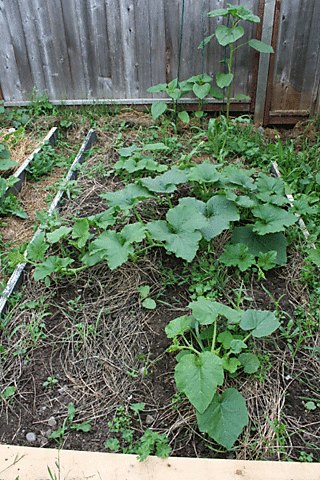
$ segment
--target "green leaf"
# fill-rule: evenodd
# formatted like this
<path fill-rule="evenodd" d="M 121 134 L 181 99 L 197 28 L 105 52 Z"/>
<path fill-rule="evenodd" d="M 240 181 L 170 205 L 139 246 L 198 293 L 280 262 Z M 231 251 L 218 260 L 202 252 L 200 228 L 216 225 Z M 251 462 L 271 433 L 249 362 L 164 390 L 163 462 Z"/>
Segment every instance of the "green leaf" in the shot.
<path fill-rule="evenodd" d="M 34 280 L 37 281 L 42 279 L 48 276 L 52 273 L 61 271 L 74 261 L 74 260 L 68 257 L 63 258 L 56 256 L 49 256 L 44 262 L 35 269 L 34 276 Z"/>
<path fill-rule="evenodd" d="M 276 265 L 277 251 L 271 251 L 264 253 L 260 252 L 259 254 L 257 263 L 259 267 L 266 271 L 267 271 L 275 267 Z"/>
<path fill-rule="evenodd" d="M 178 317 L 174 319 L 165 327 L 165 331 L 168 338 L 173 338 L 183 334 L 184 333 L 188 331 L 189 331 L 192 317 L 185 315 L 184 316 Z"/>
<path fill-rule="evenodd" d="M 218 335 L 217 340 L 220 343 L 222 343 L 223 347 L 225 350 L 229 350 L 231 345 L 231 341 L 233 340 L 233 336 L 229 330 L 225 330 Z"/>
<path fill-rule="evenodd" d="M 220 234 L 222 231 L 230 228 L 230 222 L 239 220 L 240 216 L 237 208 L 235 204 L 222 195 L 217 195 L 210 198 L 206 206 L 206 211 L 207 223 L 205 227 L 200 230 L 204 238 L 208 241 Z"/>
<path fill-rule="evenodd" d="M 238 339 L 233 339 L 230 344 L 230 348 L 233 354 L 239 354 L 242 350 L 247 348 L 247 345 L 242 340 Z"/>
<path fill-rule="evenodd" d="M 213 302 L 204 298 L 200 298 L 199 300 L 190 303 L 187 307 L 192 309 L 193 315 L 196 319 L 201 325 L 209 325 L 213 323 L 218 315 L 224 316 L 228 319 L 228 323 L 233 324 L 239 323 L 241 316 L 242 312 L 233 309 L 225 305 L 221 304 L 217 302 Z"/>
<path fill-rule="evenodd" d="M 149 298 L 145 298 L 147 299 L 143 300 L 142 305 L 144 308 L 149 309 L 155 309 L 156 307 L 156 303 L 153 299 Z"/>
<path fill-rule="evenodd" d="M 72 229 L 71 227 L 61 226 L 61 227 L 47 234 L 47 240 L 52 244 L 59 242 L 62 238 L 64 238 L 70 233 Z"/>
<path fill-rule="evenodd" d="M 224 25 L 220 25 L 216 30 L 216 37 L 218 41 L 221 46 L 225 46 L 230 44 L 233 43 L 239 39 L 244 36 L 244 31 L 243 27 L 239 26 L 234 27 L 230 28 Z"/>
<path fill-rule="evenodd" d="M 187 183 L 188 179 L 184 171 L 180 170 L 176 167 L 173 167 L 165 173 L 154 178 L 148 177 L 141 180 L 142 185 L 152 192 L 161 193 L 173 193 L 176 189 L 176 185 L 183 183 Z"/>
<path fill-rule="evenodd" d="M 10 153 L 5 147 L 3 144 L 0 144 L 0 159 L 9 159 L 10 157 Z"/>
<path fill-rule="evenodd" d="M 165 249 L 176 254 L 175 255 L 188 261 L 192 261 L 196 254 L 199 242 L 202 236 L 199 231 L 206 223 L 206 219 L 194 208 L 187 206 L 178 205 L 177 207 L 170 209 L 167 213 L 167 222 L 163 221 L 156 221 L 148 223 L 147 227 L 153 239 L 166 242 Z"/>
<path fill-rule="evenodd" d="M 309 253 L 308 258 L 314 263 L 318 266 L 320 266 L 320 250 L 318 249 L 313 249 L 309 251 Z"/>
<path fill-rule="evenodd" d="M 109 226 L 115 225 L 114 224 L 116 220 L 114 216 L 115 212 L 115 208 L 109 208 L 109 209 L 105 211 L 88 217 L 89 224 L 92 225 L 96 226 L 96 227 L 105 229 Z"/>
<path fill-rule="evenodd" d="M 235 227 L 232 234 L 231 242 L 235 244 L 242 243 L 248 246 L 248 252 L 256 257 L 261 253 L 267 254 L 270 251 L 276 251 L 277 255 L 275 260 L 277 265 L 285 265 L 287 261 L 286 250 L 286 240 L 283 232 L 266 234 L 267 235 L 258 235 L 252 231 L 252 226 L 249 225 L 244 227 Z"/>
<path fill-rule="evenodd" d="M 243 8 L 238 14 L 239 18 L 243 19 L 243 20 L 255 23 L 259 23 L 260 22 L 260 18 L 252 13 L 249 9 Z"/>
<path fill-rule="evenodd" d="M 241 364 L 239 360 L 237 358 L 233 357 L 230 358 L 228 355 L 226 355 L 222 357 L 222 365 L 224 369 L 225 370 L 232 374 L 236 372 L 238 368 Z"/>
<path fill-rule="evenodd" d="M 193 87 L 193 91 L 196 96 L 197 97 L 202 100 L 203 99 L 208 95 L 211 88 L 211 87 L 209 83 L 206 83 L 202 85 L 195 83 Z"/>
<path fill-rule="evenodd" d="M 211 87 L 209 94 L 214 98 L 222 101 L 224 99 L 224 95 L 222 91 L 219 88 L 215 87 Z"/>
<path fill-rule="evenodd" d="M 45 235 L 42 231 L 40 234 L 36 236 L 32 242 L 28 245 L 26 253 L 26 258 L 29 260 L 36 262 L 42 262 L 44 259 L 44 255 L 47 250 L 49 247 L 45 240 Z"/>
<path fill-rule="evenodd" d="M 157 84 L 159 85 L 152 86 L 147 89 L 147 92 L 156 93 L 165 92 L 167 87 L 167 84 Z"/>
<path fill-rule="evenodd" d="M 215 33 L 205 38 L 203 42 L 202 41 L 198 47 L 198 49 L 201 49 L 210 42 L 210 41 L 215 35 Z"/>
<path fill-rule="evenodd" d="M 238 356 L 238 359 L 240 362 L 244 367 L 244 372 L 250 374 L 254 373 L 258 370 L 260 366 L 260 362 L 256 355 L 252 353 L 243 353 Z"/>
<path fill-rule="evenodd" d="M 14 167 L 18 166 L 18 163 L 14 161 L 9 158 L 1 158 L 0 156 L 0 170 L 3 171 L 7 170 Z"/>
<path fill-rule="evenodd" d="M 90 256 L 95 255 L 94 260 L 100 257 L 100 261 L 106 258 L 110 269 L 113 270 L 127 261 L 129 255 L 134 254 L 134 248 L 131 244 L 134 242 L 141 242 L 145 236 L 145 227 L 139 223 L 134 224 L 130 224 L 125 226 L 120 233 L 112 230 L 108 230 L 102 233 L 97 239 L 92 242 L 93 250 L 89 256 L 89 258 L 85 257 L 81 259 L 85 263 L 90 262 Z"/>
<path fill-rule="evenodd" d="M 178 116 L 181 121 L 185 123 L 189 123 L 190 122 L 190 118 L 188 112 L 184 111 L 180 111 L 182 112 L 178 112 Z"/>
<path fill-rule="evenodd" d="M 149 191 L 145 188 L 137 184 L 128 184 L 124 189 L 113 192 L 106 192 L 100 195 L 100 197 L 106 199 L 107 203 L 110 207 L 118 207 L 122 210 L 128 210 L 139 203 L 140 200 L 148 198 L 152 196 Z"/>
<path fill-rule="evenodd" d="M 74 226 L 72 230 L 72 236 L 73 240 L 78 238 L 77 244 L 78 248 L 83 248 L 86 244 L 87 240 L 88 240 L 90 235 L 89 230 L 89 222 L 87 218 L 83 218 L 76 221 Z"/>
<path fill-rule="evenodd" d="M 204 413 L 197 412 L 197 420 L 200 431 L 206 433 L 218 443 L 225 447 L 228 450 L 230 450 L 239 436 L 243 429 L 249 422 L 245 400 L 242 396 L 236 389 L 231 388 L 225 390 L 221 397 L 217 393 Z"/>
<path fill-rule="evenodd" d="M 272 46 L 266 44 L 260 41 L 255 39 L 251 39 L 248 43 L 249 47 L 250 46 L 261 53 L 274 53 Z"/>
<path fill-rule="evenodd" d="M 157 101 L 153 103 L 151 108 L 151 112 L 153 119 L 154 120 L 155 120 L 159 117 L 167 110 L 167 104 L 161 101 Z"/>
<path fill-rule="evenodd" d="M 244 331 L 252 330 L 252 336 L 256 338 L 261 338 L 269 335 L 275 331 L 280 325 L 279 321 L 275 317 L 274 313 L 267 311 L 248 309 L 243 314 L 240 321 L 240 326 Z"/>
<path fill-rule="evenodd" d="M 146 286 L 137 287 L 137 291 L 140 293 L 140 297 L 142 300 L 148 297 L 148 296 L 150 292 L 150 286 L 148 285 L 144 285 Z"/>
<path fill-rule="evenodd" d="M 136 151 L 137 151 L 138 148 L 135 144 L 129 147 L 121 147 L 119 150 L 119 155 L 122 157 L 131 157 L 132 154 Z"/>
<path fill-rule="evenodd" d="M 227 87 L 232 83 L 233 79 L 233 74 L 216 73 L 216 82 L 219 88 L 223 88 Z"/>
<path fill-rule="evenodd" d="M 228 14 L 228 9 L 215 9 L 207 14 L 207 16 L 211 18 L 219 16 L 227 16 Z"/>
<path fill-rule="evenodd" d="M 189 180 L 203 183 L 207 183 L 216 184 L 223 176 L 217 171 L 216 166 L 211 163 L 207 162 L 203 162 L 203 163 L 193 166 L 187 174 Z"/>
<path fill-rule="evenodd" d="M 129 254 L 134 254 L 134 249 L 132 245 L 128 245 L 124 240 L 121 234 L 114 231 L 108 230 L 104 232 L 92 243 L 97 250 L 99 250 L 98 254 L 100 258 L 100 261 L 107 258 L 108 265 L 111 270 L 113 270 L 128 260 Z"/>
<path fill-rule="evenodd" d="M 210 352 L 201 352 L 199 355 L 189 354 L 182 357 L 175 369 L 175 379 L 178 390 L 186 394 L 189 400 L 200 413 L 203 413 L 209 405 L 217 389 L 218 385 L 222 385 L 224 380 L 224 374 L 221 359 L 216 355 Z"/>
<path fill-rule="evenodd" d="M 142 149 L 142 151 L 164 151 L 169 150 L 169 147 L 167 146 L 162 142 L 156 142 L 158 143 L 146 144 L 144 145 Z"/>
<path fill-rule="evenodd" d="M 238 101 L 242 101 L 247 100 L 245 101 L 250 101 L 250 96 L 249 96 L 242 94 L 239 94 L 233 98 Z"/>
<path fill-rule="evenodd" d="M 248 247 L 245 245 L 240 243 L 235 245 L 226 245 L 225 250 L 221 256 L 220 255 L 219 261 L 227 266 L 234 266 L 239 268 L 242 272 L 248 269 L 255 263 L 255 259 L 253 255 L 248 252 Z"/>
<path fill-rule="evenodd" d="M 270 204 L 263 204 L 265 205 L 260 205 L 253 209 L 252 212 L 254 216 L 259 218 L 263 221 L 256 221 L 253 227 L 253 231 L 260 235 L 264 235 L 270 233 L 274 233 L 284 231 L 286 227 L 293 225 L 297 221 L 297 217 L 292 213 L 285 211 L 285 210 Z"/>

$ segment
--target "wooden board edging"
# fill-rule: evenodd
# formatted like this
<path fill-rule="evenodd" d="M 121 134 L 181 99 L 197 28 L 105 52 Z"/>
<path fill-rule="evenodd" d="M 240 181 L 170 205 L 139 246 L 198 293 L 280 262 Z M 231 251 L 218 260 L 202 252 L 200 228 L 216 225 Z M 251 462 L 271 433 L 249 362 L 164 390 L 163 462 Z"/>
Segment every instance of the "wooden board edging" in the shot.
<path fill-rule="evenodd" d="M 170 457 L 163 459 L 156 457 L 149 457 L 143 462 L 138 461 L 136 455 L 58 450 L 32 447 L 4 446 L 0 447 L 0 480 L 48 480 L 52 479 L 65 480 L 196 480 L 320 480 L 320 464 L 291 462 L 229 460 Z"/>

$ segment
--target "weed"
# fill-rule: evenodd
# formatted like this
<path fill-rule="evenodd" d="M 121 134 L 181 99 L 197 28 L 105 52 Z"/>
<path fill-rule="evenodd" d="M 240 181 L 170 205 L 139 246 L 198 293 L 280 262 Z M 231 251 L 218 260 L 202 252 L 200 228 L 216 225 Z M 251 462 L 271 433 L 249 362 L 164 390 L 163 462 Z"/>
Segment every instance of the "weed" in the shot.
<path fill-rule="evenodd" d="M 81 423 L 73 423 L 78 409 L 75 408 L 73 403 L 71 401 L 68 406 L 68 411 L 67 416 L 64 420 L 62 426 L 60 427 L 49 435 L 48 438 L 51 438 L 57 441 L 61 447 L 64 436 L 71 430 L 77 431 L 88 432 L 91 428 L 90 421 L 85 421 Z"/>
<path fill-rule="evenodd" d="M 43 383 L 44 388 L 45 387 L 48 387 L 49 389 L 53 389 L 56 385 L 58 382 L 58 380 L 53 377 L 49 377 L 46 379 L 48 380 Z"/>
<path fill-rule="evenodd" d="M 165 458 L 169 456 L 171 449 L 168 444 L 168 440 L 165 436 L 151 430 L 147 429 L 139 440 L 136 443 L 134 439 L 133 418 L 125 410 L 123 406 L 119 406 L 113 419 L 108 425 L 112 433 L 121 433 L 121 444 L 118 438 L 110 437 L 104 447 L 115 452 L 120 451 L 123 453 L 137 454 L 140 461 L 144 460 L 150 455 L 154 454 L 162 458 Z M 133 415 L 140 418 L 140 412 L 144 410 L 145 404 L 141 403 L 131 404 L 130 408 L 133 412 Z"/>

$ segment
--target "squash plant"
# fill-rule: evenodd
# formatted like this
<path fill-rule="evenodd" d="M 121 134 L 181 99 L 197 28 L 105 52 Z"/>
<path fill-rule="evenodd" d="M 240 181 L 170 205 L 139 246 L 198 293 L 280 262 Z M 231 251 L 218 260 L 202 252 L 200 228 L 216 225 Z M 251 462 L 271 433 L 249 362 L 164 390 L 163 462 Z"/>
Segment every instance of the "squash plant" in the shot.
<path fill-rule="evenodd" d="M 280 325 L 273 312 L 249 309 L 245 311 L 234 309 L 220 303 L 209 300 L 202 297 L 188 305 L 193 314 L 179 317 L 171 321 L 165 329 L 168 338 L 172 339 L 173 345 L 166 351 L 173 352 L 178 352 L 175 370 L 175 379 L 178 391 L 186 395 L 196 410 L 197 420 L 200 431 L 206 433 L 229 451 L 249 421 L 245 401 L 241 394 L 234 388 L 221 389 L 226 372 L 234 376 L 240 371 L 250 374 L 256 372 L 260 365 L 258 357 L 248 350 L 248 341 L 250 337 L 263 338 L 273 333 Z"/>
<path fill-rule="evenodd" d="M 71 275 L 105 260 L 112 271 L 129 259 L 133 260 L 150 248 L 160 247 L 189 263 L 194 259 L 201 244 L 208 243 L 225 230 L 232 229 L 231 243 L 220 258 L 221 264 L 237 266 L 242 272 L 254 265 L 258 267 L 259 273 L 263 277 L 263 271 L 286 263 L 286 242 L 284 234 L 285 229 L 297 222 L 297 217 L 288 210 L 284 193 L 284 181 L 259 173 L 254 180 L 252 170 L 247 170 L 235 165 L 218 168 L 206 162 L 183 170 L 175 166 L 161 175 L 141 178 L 118 191 L 101 193 L 101 197 L 105 199 L 109 208 L 104 212 L 86 218 L 74 219 L 74 226 L 60 226 L 49 232 L 42 233 L 27 249 L 27 259 L 36 266 L 35 280 L 46 278 L 53 273 L 63 273 Z M 136 207 L 142 202 L 147 202 L 151 198 L 162 203 L 165 197 L 168 207 L 164 219 L 144 222 Z M 171 196 L 177 191 L 178 185 L 188 183 L 192 188 L 193 196 L 181 198 L 178 204 L 173 206 Z M 55 255 L 43 260 L 50 243 L 60 245 L 63 257 Z M 70 265 L 76 262 L 79 266 L 72 269 Z M 132 222 L 133 214 L 137 220 Z"/>

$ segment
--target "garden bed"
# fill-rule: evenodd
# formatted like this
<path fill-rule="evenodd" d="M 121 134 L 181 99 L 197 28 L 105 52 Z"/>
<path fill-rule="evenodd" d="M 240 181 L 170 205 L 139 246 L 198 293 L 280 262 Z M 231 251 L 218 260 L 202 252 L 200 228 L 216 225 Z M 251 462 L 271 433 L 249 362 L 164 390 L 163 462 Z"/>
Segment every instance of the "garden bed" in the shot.
<path fill-rule="evenodd" d="M 168 439 L 173 456 L 251 460 L 318 460 L 319 447 L 317 401 L 319 397 L 318 320 L 308 309 L 311 301 L 307 283 L 300 277 L 306 261 L 298 243 L 305 240 L 290 226 L 285 233 L 289 243 L 286 263 L 261 273 L 257 266 L 245 271 L 218 261 L 231 235 L 228 228 L 223 229 L 189 261 L 169 252 L 163 247 L 155 247 L 111 270 L 106 259 L 73 275 L 51 274 L 50 281 L 34 281 L 34 268 L 28 267 L 23 296 L 6 317 L 2 325 L 1 414 L 6 423 L 0 429 L 0 442 L 5 444 L 56 447 L 100 452 L 109 451 L 104 445 L 113 438 L 113 447 L 124 453 L 139 453 L 139 441 L 148 428 Z M 191 313 L 190 302 L 197 302 L 201 298 L 246 311 L 250 309 L 274 312 L 280 326 L 270 337 L 252 339 L 249 350 L 259 358 L 260 368 L 250 375 L 226 375 L 224 385 L 219 387 L 220 395 L 225 388 L 236 389 L 246 400 L 249 419 L 233 448 L 223 448 L 211 438 L 200 434 L 194 409 L 186 397 L 178 391 L 174 379 L 175 353 L 165 353 L 172 343 L 164 330 L 171 320 Z M 149 156 L 152 151 L 158 165 L 169 169 L 178 164 L 188 171 L 188 165 L 199 165 L 207 159 L 211 165 L 219 162 L 203 150 L 186 159 L 192 138 L 188 133 L 177 138 L 173 132 L 167 132 L 165 149 L 159 146 L 160 141 L 148 128 L 144 133 L 138 114 L 133 123 L 123 120 L 121 131 L 99 131 L 98 151 L 86 163 L 85 169 L 80 172 L 77 187 L 81 193 L 63 206 L 61 216 L 63 223 L 50 228 L 69 228 L 68 232 L 50 245 L 49 253 L 57 256 L 71 248 L 67 241 L 75 220 L 98 215 L 106 211 L 106 192 L 119 192 L 136 177 L 138 157 L 133 161 L 131 174 L 116 167 L 122 147 L 122 163 L 135 153 L 130 149 L 135 144 Z M 137 212 L 143 223 L 165 219 L 168 209 L 166 195 L 160 195 L 160 200 L 150 198 L 136 203 Z M 192 195 L 194 186 L 182 181 L 168 197 L 174 209 L 181 198 Z M 116 231 L 134 222 L 133 211 L 129 216 L 122 211 Z M 95 223 L 86 234 L 72 236 L 75 243 L 88 233 L 96 236 L 102 225 Z M 237 166 L 241 160 L 235 155 L 230 162 Z M 256 181 L 260 171 L 256 169 L 250 174 Z M 74 255 L 75 269 L 80 266 Z"/>

